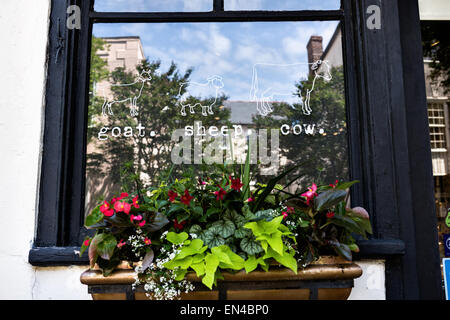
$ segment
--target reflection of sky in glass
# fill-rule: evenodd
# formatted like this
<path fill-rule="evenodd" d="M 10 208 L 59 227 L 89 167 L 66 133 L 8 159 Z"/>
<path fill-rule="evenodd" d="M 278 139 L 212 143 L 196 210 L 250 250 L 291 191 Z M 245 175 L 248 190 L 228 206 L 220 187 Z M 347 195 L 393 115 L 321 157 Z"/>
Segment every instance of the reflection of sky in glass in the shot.
<path fill-rule="evenodd" d="M 120 12 L 127 11 L 131 12 L 150 11 L 182 11 L 186 12 L 199 11 L 208 11 L 212 10 L 213 4 L 213 0 L 95 0 L 95 11 L 116 11 Z M 340 0 L 252 0 L 225 0 L 225 10 L 328 10 L 339 9 L 340 5 Z"/>
<path fill-rule="evenodd" d="M 252 70 L 254 65 L 258 63 L 271 64 L 301 64 L 295 72 L 286 72 L 271 68 L 265 70 L 264 79 L 270 79 L 272 88 L 282 88 L 284 93 L 295 91 L 294 83 L 302 78 L 306 77 L 308 71 L 306 46 L 311 35 L 321 35 L 324 39 L 324 50 L 339 22 L 331 21 L 329 22 L 278 22 L 238 23 L 205 23 L 139 24 L 95 24 L 93 34 L 98 37 L 127 36 L 140 36 L 146 57 L 151 61 L 160 60 L 162 64 L 162 71 L 166 70 L 173 60 L 183 72 L 190 67 L 195 68 L 190 80 L 197 82 L 203 82 L 212 75 L 218 75 L 222 76 L 224 84 L 223 90 L 230 100 L 248 100 L 252 81 Z"/>

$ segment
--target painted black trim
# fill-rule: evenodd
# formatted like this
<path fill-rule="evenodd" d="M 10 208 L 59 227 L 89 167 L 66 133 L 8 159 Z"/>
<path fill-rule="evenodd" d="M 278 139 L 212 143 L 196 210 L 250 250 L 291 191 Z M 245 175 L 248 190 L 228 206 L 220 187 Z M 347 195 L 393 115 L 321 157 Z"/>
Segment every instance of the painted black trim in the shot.
<path fill-rule="evenodd" d="M 28 259 L 30 264 L 34 266 L 56 266 L 79 265 L 89 265 L 89 262 L 87 252 L 80 259 L 78 252 L 80 251 L 80 247 L 38 247 L 30 250 Z"/>
<path fill-rule="evenodd" d="M 418 276 L 419 299 L 442 299 L 440 259 L 438 244 L 437 220 L 435 209 L 433 174 L 431 158 L 431 148 L 429 134 L 428 116 L 423 61 L 423 53 L 421 37 L 421 30 L 419 16 L 419 9 L 417 1 L 399 0 L 399 21 L 401 37 L 403 78 L 406 116 L 410 170 L 409 169 L 411 196 L 414 200 L 412 217 L 414 230 L 416 255 L 415 260 Z"/>
<path fill-rule="evenodd" d="M 97 23 L 144 23 L 187 22 L 239 22 L 246 21 L 250 22 L 263 21 L 319 21 L 340 20 L 344 15 L 342 10 L 323 11 L 321 10 L 304 10 L 302 11 L 223 11 L 201 12 L 181 12 L 177 13 L 173 12 L 90 12 L 90 18 Z"/>

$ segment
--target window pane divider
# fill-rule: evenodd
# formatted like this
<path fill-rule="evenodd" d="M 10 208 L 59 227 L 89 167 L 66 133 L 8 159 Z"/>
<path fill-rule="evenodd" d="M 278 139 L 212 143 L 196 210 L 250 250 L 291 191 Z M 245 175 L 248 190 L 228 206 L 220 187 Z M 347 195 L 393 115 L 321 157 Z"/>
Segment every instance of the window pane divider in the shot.
<path fill-rule="evenodd" d="M 223 11 L 201 12 L 101 12 L 91 11 L 89 17 L 96 23 L 128 23 L 132 22 L 137 23 L 154 22 L 231 22 L 246 21 L 250 22 L 261 21 L 322 21 L 341 20 L 344 16 L 343 10 L 333 10 L 329 11 L 319 10 L 303 10 L 301 11 Z"/>

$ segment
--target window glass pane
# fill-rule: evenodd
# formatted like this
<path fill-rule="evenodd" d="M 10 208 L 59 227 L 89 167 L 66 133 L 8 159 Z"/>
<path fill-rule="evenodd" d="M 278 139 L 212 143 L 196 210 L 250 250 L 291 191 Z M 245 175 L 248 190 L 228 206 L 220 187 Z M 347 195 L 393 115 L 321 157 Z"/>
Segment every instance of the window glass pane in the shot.
<path fill-rule="evenodd" d="M 173 11 L 184 12 L 211 11 L 213 7 L 213 3 L 212 0 L 95 0 L 94 10 L 100 12 L 169 12 Z"/>
<path fill-rule="evenodd" d="M 340 0 L 325 0 L 321 1 L 313 0 L 225 0 L 225 10 L 335 10 L 340 8 L 341 2 Z"/>
<path fill-rule="evenodd" d="M 108 198 L 121 192 L 126 186 L 135 189 L 128 173 L 135 172 L 144 184 L 150 185 L 172 168 L 172 175 L 178 177 L 190 170 L 200 170 L 202 162 L 208 164 L 207 170 L 226 162 L 244 163 L 249 147 L 254 180 L 263 183 L 291 166 L 307 161 L 301 168 L 285 178 L 287 183 L 299 174 L 303 176 L 289 187 L 289 193 L 304 189 L 312 183 L 334 183 L 336 179 L 348 179 L 348 166 L 344 83 L 340 29 L 338 22 L 194 23 L 150 24 L 94 24 L 89 113 L 87 159 L 87 213 L 104 196 Z"/>

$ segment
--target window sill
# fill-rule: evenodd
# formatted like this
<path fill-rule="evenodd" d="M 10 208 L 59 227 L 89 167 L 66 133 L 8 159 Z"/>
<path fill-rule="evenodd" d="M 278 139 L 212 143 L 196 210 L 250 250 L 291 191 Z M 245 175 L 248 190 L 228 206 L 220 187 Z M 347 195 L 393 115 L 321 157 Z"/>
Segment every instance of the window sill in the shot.
<path fill-rule="evenodd" d="M 35 247 L 30 250 L 28 260 L 31 265 L 36 266 L 57 266 L 80 265 L 89 265 L 89 261 L 87 252 L 80 258 L 78 253 L 81 247 Z"/>

